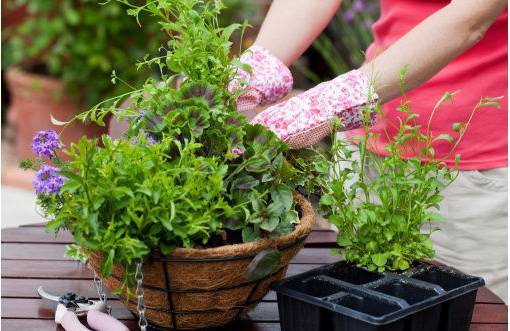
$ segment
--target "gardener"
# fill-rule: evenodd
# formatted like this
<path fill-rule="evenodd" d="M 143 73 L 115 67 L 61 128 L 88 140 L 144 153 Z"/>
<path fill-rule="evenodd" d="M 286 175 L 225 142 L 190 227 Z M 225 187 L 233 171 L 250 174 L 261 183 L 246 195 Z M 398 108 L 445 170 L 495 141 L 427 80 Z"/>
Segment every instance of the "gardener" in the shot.
<path fill-rule="evenodd" d="M 359 128 L 363 120 L 360 109 L 369 99 L 382 101 L 384 116 L 377 119 L 372 129 L 380 137 L 371 148 L 374 153 L 384 155 L 385 129 L 393 137 L 395 129 L 390 125 L 399 113 L 394 109 L 400 105 L 399 71 L 408 64 L 405 85 L 413 111 L 421 115 L 416 121 L 424 127 L 434 106 L 446 91 L 458 91 L 455 104 L 444 104 L 432 123 L 431 132 L 450 133 L 453 137 L 452 123 L 466 122 L 474 106 L 485 96 L 504 96 L 501 109 L 483 109 L 476 114 L 463 140 L 454 153 L 446 158 L 446 164 L 453 167 L 455 154 L 461 154 L 460 173 L 456 181 L 443 192 L 445 198 L 441 204 L 441 211 L 448 219 L 432 237 L 439 261 L 468 273 L 484 277 L 490 289 L 507 303 L 507 108 L 507 13 L 505 0 L 415 0 L 411 1 L 385 0 L 381 2 L 381 17 L 373 28 L 375 42 L 368 48 L 365 64 L 360 68 L 323 83 L 287 101 L 268 108 L 254 118 L 253 122 L 265 125 L 291 146 L 297 148 L 310 145 L 329 134 L 329 122 L 335 116 L 340 117 L 345 130 Z M 252 118 L 254 106 L 275 102 L 289 92 L 292 87 L 292 77 L 287 67 L 303 53 L 327 24 L 340 6 L 341 0 L 274 0 L 254 45 L 241 59 L 252 66 L 252 73 L 246 93 L 238 99 L 238 109 Z M 436 144 L 436 157 L 446 157 L 449 153 L 448 145 Z M 248 80 L 248 74 L 241 72 L 242 77 Z M 374 88 L 368 97 L 372 80 Z M 346 134 L 354 136 L 355 130 Z"/>

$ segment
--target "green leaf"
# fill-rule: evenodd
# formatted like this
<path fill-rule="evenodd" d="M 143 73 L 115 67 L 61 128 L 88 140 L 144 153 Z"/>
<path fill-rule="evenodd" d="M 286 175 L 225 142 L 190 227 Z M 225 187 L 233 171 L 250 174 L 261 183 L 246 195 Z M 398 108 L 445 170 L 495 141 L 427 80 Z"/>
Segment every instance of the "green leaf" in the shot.
<path fill-rule="evenodd" d="M 52 124 L 58 126 L 64 126 L 70 123 L 68 122 L 70 121 L 66 122 L 57 120 L 51 113 L 50 115 L 50 119 Z"/>
<path fill-rule="evenodd" d="M 279 218 L 277 217 L 272 217 L 260 223 L 260 228 L 268 232 L 272 232 L 279 224 Z"/>
<path fill-rule="evenodd" d="M 323 195 L 320 200 L 320 204 L 323 206 L 333 206 L 335 202 L 334 198 L 332 196 L 328 195 Z"/>
<path fill-rule="evenodd" d="M 448 134 L 441 134 L 437 136 L 433 139 L 434 143 L 436 141 L 442 140 L 445 140 L 451 143 L 455 142 L 454 141 L 454 139 Z"/>
<path fill-rule="evenodd" d="M 399 258 L 398 261 L 398 269 L 402 270 L 406 270 L 410 268 L 410 266 L 409 262 L 404 259 Z"/>
<path fill-rule="evenodd" d="M 259 184 L 259 180 L 250 175 L 246 175 L 237 179 L 233 184 L 237 189 L 244 190 L 248 190 L 248 191 L 258 186 Z"/>
<path fill-rule="evenodd" d="M 100 270 L 101 270 L 101 273 L 104 277 L 108 277 L 111 273 L 113 262 L 115 255 L 115 250 L 113 249 L 111 249 L 105 259 L 103 256 L 103 259 Z"/>
<path fill-rule="evenodd" d="M 371 258 L 372 262 L 378 267 L 382 267 L 386 265 L 387 261 L 387 257 L 386 254 L 378 253 L 371 256 Z"/>
<path fill-rule="evenodd" d="M 384 237 L 385 235 L 386 240 L 390 241 L 393 237 L 394 235 L 394 231 L 390 228 L 385 228 L 383 231 Z"/>
<path fill-rule="evenodd" d="M 140 187 L 135 191 L 138 192 L 142 193 L 149 197 L 153 196 L 152 195 L 152 191 L 148 188 L 143 186 L 141 187 Z"/>
<path fill-rule="evenodd" d="M 67 180 L 63 185 L 60 191 L 61 193 L 62 194 L 68 192 L 66 193 L 71 193 L 71 194 L 75 192 L 82 187 L 81 183 L 73 180 Z"/>
<path fill-rule="evenodd" d="M 350 246 L 353 244 L 348 234 L 344 233 L 339 234 L 339 235 L 337 238 L 337 243 L 341 246 Z"/>
<path fill-rule="evenodd" d="M 270 217 L 280 217 L 285 210 L 283 205 L 280 201 L 276 200 L 269 204 L 266 209 L 267 213 L 269 216 Z"/>
<path fill-rule="evenodd" d="M 436 212 L 429 211 L 425 213 L 425 216 L 428 221 L 429 220 L 439 222 L 445 221 L 445 217 L 441 214 Z"/>
<path fill-rule="evenodd" d="M 293 194 L 292 190 L 288 186 L 281 184 L 276 187 L 271 189 L 271 197 L 273 201 L 279 203 L 283 206 L 283 210 L 286 211 L 290 211 L 291 208 L 293 204 Z"/>
<path fill-rule="evenodd" d="M 173 248 L 173 247 L 165 243 L 161 242 L 160 242 L 159 246 L 161 251 L 164 255 L 168 255 L 172 252 Z"/>
<path fill-rule="evenodd" d="M 71 244 L 66 246 L 66 251 L 65 256 L 70 258 L 74 260 L 80 261 L 80 262 L 85 264 L 88 260 L 88 256 L 83 252 L 80 246 L 73 244 Z"/>
<path fill-rule="evenodd" d="M 247 280 L 252 282 L 260 280 L 270 275 L 277 270 L 279 265 L 282 254 L 279 250 L 275 249 L 269 249 L 261 252 L 256 255 L 247 267 L 244 276 Z"/>
<path fill-rule="evenodd" d="M 89 213 L 87 217 L 87 221 L 88 223 L 91 227 L 96 235 L 97 235 L 99 231 L 98 214 L 99 213 L 95 212 L 93 213 Z"/>
<path fill-rule="evenodd" d="M 461 158 L 461 154 L 456 154 L 455 157 L 454 164 L 454 168 L 457 169 Z"/>
<path fill-rule="evenodd" d="M 271 163 L 267 160 L 263 158 L 256 158 L 258 159 L 253 159 L 249 161 L 247 166 L 246 167 L 247 172 L 260 173 L 267 171 L 271 165 Z"/>
<path fill-rule="evenodd" d="M 234 31 L 238 30 L 241 26 L 242 25 L 238 23 L 234 23 L 222 29 L 224 30 L 222 32 L 222 37 L 226 40 L 230 39 L 231 36 Z"/>
<path fill-rule="evenodd" d="M 246 227 L 242 229 L 242 236 L 243 242 L 250 242 L 259 239 L 261 234 L 260 235 L 260 230 L 256 227 Z"/>
<path fill-rule="evenodd" d="M 457 91 L 452 93 L 450 92 L 446 92 L 436 104 L 434 108 L 434 109 L 438 109 L 444 102 L 449 101 L 452 103 L 454 103 L 454 96 L 460 91 Z"/>
<path fill-rule="evenodd" d="M 465 127 L 465 123 L 462 123 L 457 122 L 453 123 L 453 130 L 456 132 L 461 132 Z"/>

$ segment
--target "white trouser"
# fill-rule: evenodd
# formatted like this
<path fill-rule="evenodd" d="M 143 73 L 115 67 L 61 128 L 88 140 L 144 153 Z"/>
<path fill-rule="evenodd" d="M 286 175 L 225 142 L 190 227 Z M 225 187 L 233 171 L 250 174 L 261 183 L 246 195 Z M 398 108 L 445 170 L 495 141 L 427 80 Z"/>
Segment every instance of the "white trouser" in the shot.
<path fill-rule="evenodd" d="M 432 239 L 436 253 L 436 260 L 456 268 L 466 273 L 483 277 L 488 288 L 508 304 L 508 272 L 507 268 L 508 246 L 507 234 L 508 222 L 508 168 L 493 169 L 478 171 L 460 171 L 456 180 L 443 191 L 444 199 L 441 203 L 441 213 L 446 217 L 446 221 L 439 224 L 441 231 L 433 232 Z"/>

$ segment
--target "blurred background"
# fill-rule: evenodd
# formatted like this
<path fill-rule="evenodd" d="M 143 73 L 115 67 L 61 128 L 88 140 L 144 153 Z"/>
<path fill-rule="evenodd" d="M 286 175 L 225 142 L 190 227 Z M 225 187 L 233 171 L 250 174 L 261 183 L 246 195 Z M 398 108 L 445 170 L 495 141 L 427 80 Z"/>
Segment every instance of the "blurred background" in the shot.
<path fill-rule="evenodd" d="M 53 127 L 58 133 L 62 128 L 51 125 L 50 114 L 60 120 L 65 120 L 107 98 L 124 92 L 125 86 L 111 84 L 111 76 L 113 69 L 118 76 L 136 86 L 142 83 L 147 76 L 155 73 L 136 70 L 135 62 L 147 54 L 156 55 L 158 47 L 164 40 L 155 19 L 142 16 L 140 28 L 134 17 L 127 15 L 123 6 L 113 1 L 103 5 L 97 0 L 2 0 L 2 54 L 1 65 L 2 89 L 1 93 L 2 157 L 2 228 L 43 221 L 34 209 L 35 197 L 32 192 L 31 182 L 34 174 L 17 168 L 20 161 L 31 157 L 31 142 L 35 132 Z M 344 0 L 341 9 L 315 42 L 291 68 L 294 77 L 296 90 L 304 90 L 347 71 L 360 66 L 364 59 L 364 52 L 372 40 L 371 27 L 379 15 L 378 0 Z M 233 36 L 234 50 L 245 49 L 253 43 L 265 15 L 271 4 L 271 0 L 223 0 L 227 7 L 221 18 L 222 25 L 248 20 L 251 26 L 240 43 L 240 35 Z M 63 131 L 62 139 L 66 145 L 83 135 L 94 137 L 108 130 L 91 124 L 85 125 L 72 124 Z"/>

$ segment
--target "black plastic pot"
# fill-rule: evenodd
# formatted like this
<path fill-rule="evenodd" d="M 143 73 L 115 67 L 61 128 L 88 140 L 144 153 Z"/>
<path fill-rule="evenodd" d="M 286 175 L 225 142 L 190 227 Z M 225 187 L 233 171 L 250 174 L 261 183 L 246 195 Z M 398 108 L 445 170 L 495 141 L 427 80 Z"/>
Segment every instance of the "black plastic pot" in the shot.
<path fill-rule="evenodd" d="M 342 262 L 329 265 L 274 283 L 272 287 L 277 293 L 281 327 L 283 331 L 332 331 L 348 330 L 362 331 L 369 330 L 414 331 L 437 330 L 454 331 L 469 330 L 477 290 L 484 285 L 484 279 L 467 275 L 452 269 L 426 263 L 421 263 L 402 274 L 388 272 L 382 273 L 373 272 Z"/>

